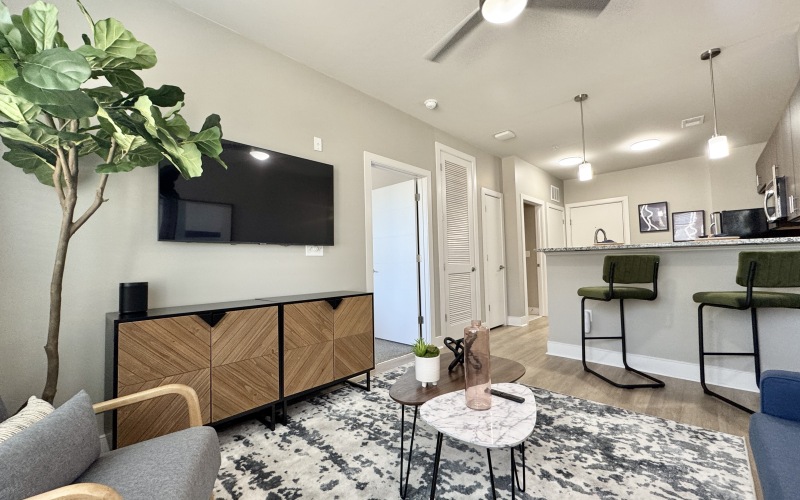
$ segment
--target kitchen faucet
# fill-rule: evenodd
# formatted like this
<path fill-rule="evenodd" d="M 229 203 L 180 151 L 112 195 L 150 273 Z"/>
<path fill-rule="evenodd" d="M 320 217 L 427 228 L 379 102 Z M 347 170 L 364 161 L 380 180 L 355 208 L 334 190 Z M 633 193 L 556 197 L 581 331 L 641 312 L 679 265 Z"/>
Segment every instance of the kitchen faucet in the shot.
<path fill-rule="evenodd" d="M 616 243 L 612 240 L 609 240 L 607 237 L 606 232 L 601 228 L 599 228 L 595 231 L 594 236 L 594 244 L 609 243 Z M 602 232 L 603 236 L 603 240 L 599 240 L 598 235 L 598 234 Z"/>

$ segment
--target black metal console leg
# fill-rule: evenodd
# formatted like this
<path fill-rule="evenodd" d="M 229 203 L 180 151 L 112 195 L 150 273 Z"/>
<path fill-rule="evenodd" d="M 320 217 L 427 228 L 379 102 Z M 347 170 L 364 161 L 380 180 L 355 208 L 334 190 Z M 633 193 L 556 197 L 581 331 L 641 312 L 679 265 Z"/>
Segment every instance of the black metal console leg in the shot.
<path fill-rule="evenodd" d="M 275 405 L 273 405 L 267 410 L 265 412 L 257 415 L 256 419 L 265 426 L 270 428 L 273 432 L 275 429 L 276 416 L 275 409 Z M 267 411 L 271 412 L 270 413 L 270 419 L 267 421 L 266 414 Z"/>
<path fill-rule="evenodd" d="M 370 373 L 366 371 L 366 380 L 365 384 L 361 384 L 354 382 L 350 380 L 346 380 L 345 383 L 351 386 L 370 392 L 371 388 L 370 379 Z"/>
<path fill-rule="evenodd" d="M 419 406 L 414 406 L 414 416 L 411 433 L 410 445 L 408 455 L 408 461 L 405 473 L 405 482 L 404 479 L 403 463 L 404 447 L 404 425 L 405 405 L 401 405 L 401 432 L 400 461 L 400 494 L 401 498 L 405 498 L 407 494 L 409 477 L 412 457 L 416 424 Z"/>
<path fill-rule="evenodd" d="M 437 481 L 439 465 L 441 455 L 441 451 L 443 435 L 440 431 L 437 435 L 437 440 L 433 472 L 431 484 L 431 492 L 430 499 L 434 500 L 435 498 L 436 485 Z"/>
<path fill-rule="evenodd" d="M 490 474 L 490 480 L 493 500 L 496 500 L 495 481 L 494 482 L 493 468 L 491 460 L 491 456 L 490 449 L 487 448 L 487 453 L 488 463 Z M 513 483 L 513 479 L 512 477 L 512 481 Z"/>
<path fill-rule="evenodd" d="M 699 346 L 700 380 L 704 393 L 720 400 L 750 414 L 754 414 L 754 411 L 734 401 L 711 390 L 706 383 L 705 362 L 705 357 L 711 355 L 753 356 L 755 360 L 756 382 L 760 386 L 760 361 L 758 345 L 757 320 L 755 310 L 751 308 L 751 318 L 753 329 L 754 350 L 752 353 L 732 352 L 706 352 L 704 346 L 703 312 L 703 308 L 706 304 L 701 303 L 698 307 L 698 330 Z"/>

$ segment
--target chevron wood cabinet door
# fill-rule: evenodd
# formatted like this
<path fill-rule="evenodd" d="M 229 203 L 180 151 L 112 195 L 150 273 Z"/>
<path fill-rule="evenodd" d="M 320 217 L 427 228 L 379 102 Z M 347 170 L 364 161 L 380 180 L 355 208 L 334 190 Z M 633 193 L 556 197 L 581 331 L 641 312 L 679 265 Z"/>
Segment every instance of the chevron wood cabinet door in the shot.
<path fill-rule="evenodd" d="M 373 305 L 372 296 L 358 296 L 344 299 L 334 312 L 334 379 L 340 379 L 370 369 L 374 367 L 374 344 Z"/>
<path fill-rule="evenodd" d="M 117 446 L 122 447 L 176 431 L 189 428 L 188 413 L 185 402 L 182 397 L 175 395 L 168 395 L 125 407 L 117 410 Z M 200 403 L 203 423 L 210 423 L 210 368 L 184 373 L 163 378 L 126 386 L 121 386 L 118 391 L 118 396 L 123 396 L 160 386 L 175 383 L 188 385 L 196 391 Z"/>
<path fill-rule="evenodd" d="M 328 341 L 285 351 L 284 358 L 284 396 L 290 396 L 325 384 L 333 381 L 333 361 L 334 341 Z"/>
<path fill-rule="evenodd" d="M 333 340 L 334 310 L 326 300 L 284 305 L 284 349 L 288 351 L 294 349 Z"/>
<path fill-rule="evenodd" d="M 211 329 L 211 413 L 212 421 L 218 421 L 276 401 L 279 397 L 278 321 L 278 306 L 266 307 L 226 312 L 223 318 Z"/>

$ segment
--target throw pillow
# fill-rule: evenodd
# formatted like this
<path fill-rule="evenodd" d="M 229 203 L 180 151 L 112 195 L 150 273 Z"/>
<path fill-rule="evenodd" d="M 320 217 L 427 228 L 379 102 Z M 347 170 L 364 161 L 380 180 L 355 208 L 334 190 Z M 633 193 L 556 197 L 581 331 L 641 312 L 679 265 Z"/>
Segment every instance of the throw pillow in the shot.
<path fill-rule="evenodd" d="M 0 444 L 0 499 L 10 499 L 25 498 L 70 484 L 96 460 L 100 453 L 100 443 L 96 419 L 89 396 L 85 391 L 81 391 L 46 417 Z"/>
<path fill-rule="evenodd" d="M 26 429 L 44 418 L 54 410 L 53 406 L 47 402 L 31 395 L 26 406 L 15 415 L 0 423 L 0 445 L 14 435 Z"/>

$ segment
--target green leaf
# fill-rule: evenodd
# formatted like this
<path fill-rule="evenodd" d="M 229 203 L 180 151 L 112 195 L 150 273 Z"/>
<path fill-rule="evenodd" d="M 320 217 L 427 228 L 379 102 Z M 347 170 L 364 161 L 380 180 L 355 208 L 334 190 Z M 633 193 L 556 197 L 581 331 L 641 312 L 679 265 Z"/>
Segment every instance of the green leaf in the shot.
<path fill-rule="evenodd" d="M 167 141 L 162 141 L 162 145 L 165 151 L 165 155 L 178 169 L 185 178 L 199 177 L 202 173 L 202 159 L 201 154 L 197 147 L 192 143 L 185 143 L 179 146 Z M 161 133 L 158 138 L 162 138 Z"/>
<path fill-rule="evenodd" d="M 37 52 L 41 52 L 45 50 L 53 47 L 56 35 L 58 32 L 58 11 L 54 4 L 47 4 L 39 0 L 23 10 L 22 19 L 25 26 L 34 40 Z"/>
<path fill-rule="evenodd" d="M 12 57 L 6 54 L 0 54 L 0 81 L 4 82 L 9 80 L 18 76 L 18 73 Z"/>
<path fill-rule="evenodd" d="M 129 161 L 121 161 L 114 163 L 105 163 L 100 165 L 96 167 L 96 172 L 100 174 L 106 174 L 128 172 L 141 165 L 136 164 Z"/>
<path fill-rule="evenodd" d="M 205 120 L 201 128 L 201 132 L 203 130 L 209 129 L 213 127 L 217 127 L 220 131 L 220 137 L 222 136 L 221 121 L 220 116 L 216 114 L 210 114 Z"/>
<path fill-rule="evenodd" d="M 124 27 L 122 23 L 117 20 L 112 18 L 108 18 L 94 23 L 94 33 L 95 47 L 114 57 L 129 59 L 136 57 L 136 47 L 137 41 L 133 34 Z"/>
<path fill-rule="evenodd" d="M 134 92 L 131 92 L 125 102 L 135 102 L 134 98 L 144 95 L 150 98 L 152 104 L 161 107 L 172 107 L 177 105 L 183 101 L 185 96 L 184 92 L 179 87 L 170 85 L 162 85 L 159 89 L 147 88 L 143 88 Z"/>
<path fill-rule="evenodd" d="M 127 134 L 123 131 L 107 112 L 104 108 L 99 108 L 97 114 L 98 119 L 103 130 L 109 132 L 116 141 L 118 150 L 120 155 L 125 155 L 130 149 L 135 136 Z"/>
<path fill-rule="evenodd" d="M 191 134 L 190 129 L 186 121 L 181 115 L 175 114 L 171 120 L 168 121 L 156 119 L 159 126 L 167 130 L 172 135 L 180 139 L 187 140 Z"/>
<path fill-rule="evenodd" d="M 95 24 L 91 16 L 80 0 L 76 0 L 78 5 L 80 9 L 87 21 L 90 27 L 93 28 Z M 89 44 L 88 40 L 86 43 Z M 84 37 L 87 35 L 83 35 Z"/>
<path fill-rule="evenodd" d="M 155 165 L 165 157 L 158 148 L 149 144 L 145 144 L 130 151 L 127 156 L 130 161 L 140 166 L 151 166 Z"/>
<path fill-rule="evenodd" d="M 99 68 L 99 66 L 95 64 L 98 60 L 101 60 L 109 56 L 103 51 L 98 49 L 88 44 L 86 44 L 77 48 L 75 51 L 83 56 L 87 59 L 91 66 Z"/>
<path fill-rule="evenodd" d="M 63 90 L 77 90 L 91 75 L 91 69 L 86 59 L 81 54 L 60 47 L 46 50 L 35 55 L 22 64 L 22 77 L 25 81 L 42 89 Z"/>
<path fill-rule="evenodd" d="M 110 84 L 118 88 L 122 91 L 129 94 L 142 90 L 144 88 L 144 84 L 141 78 L 131 70 L 117 70 L 113 71 L 107 71 L 103 73 Z"/>
<path fill-rule="evenodd" d="M 56 47 L 60 47 L 68 49 L 70 48 L 64 38 L 63 34 L 59 32 L 57 32 L 55 36 L 54 43 Z"/>
<path fill-rule="evenodd" d="M 26 174 L 34 174 L 41 183 L 54 187 L 52 176 L 55 168 L 56 159 L 55 155 L 44 149 L 19 143 L 9 142 L 4 141 L 9 150 L 3 155 L 3 159 L 15 166 L 23 169 Z"/>
<path fill-rule="evenodd" d="M 30 144 L 36 146 L 42 146 L 37 140 L 35 140 L 26 133 L 22 131 L 16 127 L 0 127 L 0 136 L 7 139 L 14 141 L 19 142 Z"/>
<path fill-rule="evenodd" d="M 97 112 L 98 106 L 94 99 L 82 91 L 78 90 L 71 91 L 55 90 L 46 90 L 27 83 L 21 78 L 16 78 L 6 83 L 7 87 L 14 93 L 30 102 L 37 104 L 45 111 L 57 117 L 67 119 L 77 119 L 95 116 Z"/>
<path fill-rule="evenodd" d="M 220 141 L 220 129 L 217 127 L 212 127 L 192 135 L 186 142 L 191 142 L 196 144 L 201 153 L 209 157 L 214 158 L 218 157 L 222 151 L 222 147 Z"/>
<path fill-rule="evenodd" d="M 21 48 L 22 54 L 29 55 L 36 54 L 36 45 L 35 41 L 27 29 L 21 16 L 12 14 L 11 19 L 14 26 L 19 32 L 21 41 Z"/>
<path fill-rule="evenodd" d="M 122 95 L 119 89 L 108 86 L 101 87 L 97 87 L 90 89 L 86 89 L 84 92 L 91 97 L 104 104 L 113 103 L 122 99 Z"/>
<path fill-rule="evenodd" d="M 0 113 L 16 123 L 30 122 L 34 121 L 38 116 L 41 111 L 39 107 L 27 100 L 21 97 L 16 95 L 6 87 L 0 86 Z"/>

